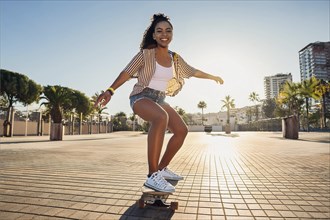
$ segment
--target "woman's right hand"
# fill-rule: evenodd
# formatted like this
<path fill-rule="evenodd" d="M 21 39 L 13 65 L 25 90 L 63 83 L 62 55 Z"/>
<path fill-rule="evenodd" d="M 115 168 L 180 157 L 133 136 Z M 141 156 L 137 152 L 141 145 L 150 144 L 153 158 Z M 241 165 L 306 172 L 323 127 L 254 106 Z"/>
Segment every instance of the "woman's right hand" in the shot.
<path fill-rule="evenodd" d="M 98 96 L 96 103 L 95 101 L 94 107 L 98 107 L 96 106 L 100 105 L 100 107 L 104 107 L 111 99 L 111 95 L 110 91 L 106 90 L 108 91 L 106 91 L 99 95 L 99 98 Z"/>

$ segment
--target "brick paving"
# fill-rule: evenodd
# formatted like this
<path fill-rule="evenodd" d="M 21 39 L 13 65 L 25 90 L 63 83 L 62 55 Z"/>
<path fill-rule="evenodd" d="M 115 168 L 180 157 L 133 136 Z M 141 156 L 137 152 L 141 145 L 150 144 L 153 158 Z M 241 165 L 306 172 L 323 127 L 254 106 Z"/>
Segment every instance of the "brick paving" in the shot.
<path fill-rule="evenodd" d="M 136 204 L 141 195 L 140 189 L 145 179 L 147 170 L 146 155 L 146 135 L 134 132 L 118 132 L 109 134 L 73 136 L 65 136 L 63 141 L 55 142 L 48 141 L 48 137 L 18 137 L 1 139 L 0 154 L 0 220 L 21 219 L 167 219 L 317 219 L 330 219 L 330 145 L 328 133 L 300 133 L 300 140 L 284 140 L 281 133 L 264 132 L 262 133 L 244 132 L 227 135 L 220 133 L 189 133 L 184 145 L 169 167 L 186 177 L 176 185 L 176 192 L 168 200 L 179 201 L 179 209 L 175 211 L 166 208 L 152 207 L 139 208 Z M 171 136 L 167 133 L 166 140 Z"/>

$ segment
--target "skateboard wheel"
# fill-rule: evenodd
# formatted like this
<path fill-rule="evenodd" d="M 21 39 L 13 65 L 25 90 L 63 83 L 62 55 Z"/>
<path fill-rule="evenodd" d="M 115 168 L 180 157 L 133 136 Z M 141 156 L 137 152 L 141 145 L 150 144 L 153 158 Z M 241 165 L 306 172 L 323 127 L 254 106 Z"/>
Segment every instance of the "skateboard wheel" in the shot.
<path fill-rule="evenodd" d="M 178 202 L 171 202 L 170 207 L 172 210 L 177 210 L 178 208 Z"/>
<path fill-rule="evenodd" d="M 139 209 L 140 208 L 144 208 L 145 207 L 145 203 L 143 199 L 139 199 L 138 202 Z"/>

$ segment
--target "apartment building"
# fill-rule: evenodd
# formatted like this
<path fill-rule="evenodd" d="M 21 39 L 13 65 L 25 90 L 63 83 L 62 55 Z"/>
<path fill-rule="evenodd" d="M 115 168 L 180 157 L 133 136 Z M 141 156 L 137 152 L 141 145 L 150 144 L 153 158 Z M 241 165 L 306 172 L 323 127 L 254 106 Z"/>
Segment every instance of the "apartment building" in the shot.
<path fill-rule="evenodd" d="M 272 76 L 268 76 L 264 77 L 264 87 L 265 95 L 266 99 L 269 99 L 277 97 L 283 84 L 287 81 L 292 81 L 292 77 L 291 73 L 286 74 L 280 73 L 277 74 Z"/>
<path fill-rule="evenodd" d="M 328 81 L 330 80 L 330 42 L 314 42 L 316 43 L 311 43 L 309 44 L 299 51 L 300 73 L 301 77 L 301 81 L 308 79 L 314 76 L 315 77 L 321 80 Z"/>
<path fill-rule="evenodd" d="M 299 51 L 300 73 L 301 77 L 301 81 L 308 79 L 314 76 L 314 77 L 323 81 L 324 82 L 330 82 L 330 42 L 316 42 L 309 44 Z M 310 99 L 310 105 L 313 107 L 324 105 L 324 110 L 326 115 L 330 115 L 330 95 L 328 92 L 325 97 L 324 103 L 321 103 L 321 100 L 316 100 Z M 327 119 L 325 119 L 326 124 Z"/>

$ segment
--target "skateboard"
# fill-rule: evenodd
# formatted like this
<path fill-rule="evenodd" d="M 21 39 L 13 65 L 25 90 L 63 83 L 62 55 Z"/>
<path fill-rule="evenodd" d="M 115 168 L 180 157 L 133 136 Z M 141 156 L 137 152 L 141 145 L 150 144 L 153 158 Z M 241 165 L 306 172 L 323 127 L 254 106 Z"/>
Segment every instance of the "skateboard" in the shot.
<path fill-rule="evenodd" d="M 147 205 L 149 205 L 161 207 L 166 207 L 171 209 L 172 210 L 177 210 L 178 208 L 178 202 L 175 202 L 173 201 L 169 203 L 167 202 L 166 201 L 169 196 L 173 194 L 174 193 L 156 191 L 152 189 L 145 186 L 142 186 L 141 188 L 142 194 L 141 198 L 137 201 L 139 208 L 143 208 Z"/>

